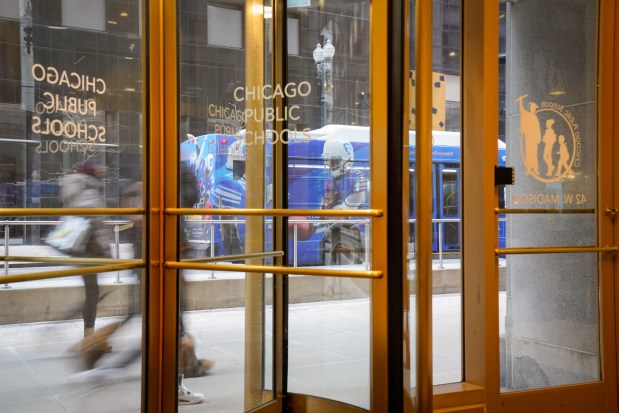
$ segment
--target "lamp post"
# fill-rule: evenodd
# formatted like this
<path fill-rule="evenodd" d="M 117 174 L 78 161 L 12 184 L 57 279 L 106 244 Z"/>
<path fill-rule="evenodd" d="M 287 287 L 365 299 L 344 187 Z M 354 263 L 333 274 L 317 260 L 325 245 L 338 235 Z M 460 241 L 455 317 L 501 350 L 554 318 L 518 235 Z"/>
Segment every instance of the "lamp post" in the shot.
<path fill-rule="evenodd" d="M 332 65 L 333 58 L 335 53 L 335 49 L 329 38 L 325 44 L 324 49 L 319 42 L 313 52 L 313 57 L 316 64 L 317 78 L 320 95 L 320 127 L 324 126 L 326 122 L 330 124 L 331 120 L 333 101 Z"/>

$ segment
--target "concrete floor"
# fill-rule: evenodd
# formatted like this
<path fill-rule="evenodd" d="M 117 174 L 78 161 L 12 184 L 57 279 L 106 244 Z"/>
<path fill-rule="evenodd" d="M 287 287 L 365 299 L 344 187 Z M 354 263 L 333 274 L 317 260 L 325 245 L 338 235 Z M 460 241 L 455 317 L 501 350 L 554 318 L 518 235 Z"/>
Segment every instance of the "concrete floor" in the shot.
<path fill-rule="evenodd" d="M 81 338 L 83 325 L 82 320 L 23 324 L 0 326 L 0 413 L 42 412 L 63 413 L 140 412 L 140 363 L 136 362 L 127 368 L 112 375 L 105 381 L 71 381 L 72 375 L 80 370 L 79 359 L 68 349 Z M 367 408 L 369 403 L 369 299 L 350 300 L 290 305 L 289 326 L 289 390 L 338 400 Z M 186 384 L 191 390 L 204 393 L 206 400 L 203 404 L 179 407 L 179 411 L 222 412 L 243 412 L 245 311 L 241 308 L 228 309 L 187 312 L 185 318 L 188 331 L 197 339 L 197 356 L 212 359 L 217 363 L 211 373 L 205 377 L 186 379 Z M 456 294 L 441 294 L 434 297 L 434 353 L 435 383 L 445 383 L 460 380 L 461 351 L 460 316 L 460 296 Z M 113 351 L 102 360 L 102 365 L 109 366 L 140 343 L 140 318 L 136 318 L 116 333 L 112 341 Z M 112 318 L 99 318 L 98 328 L 117 319 Z"/>

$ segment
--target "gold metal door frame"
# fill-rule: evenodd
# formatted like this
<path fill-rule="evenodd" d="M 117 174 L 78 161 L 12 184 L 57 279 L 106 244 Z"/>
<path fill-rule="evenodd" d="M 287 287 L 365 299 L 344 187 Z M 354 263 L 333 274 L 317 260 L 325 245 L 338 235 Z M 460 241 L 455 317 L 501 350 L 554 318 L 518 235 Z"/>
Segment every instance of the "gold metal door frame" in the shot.
<path fill-rule="evenodd" d="M 485 392 L 467 399 L 469 403 L 485 403 L 486 411 L 496 412 L 547 411 L 560 408 L 576 412 L 588 410 L 603 411 L 617 411 L 617 343 L 615 339 L 618 290 L 614 281 L 616 254 L 603 254 L 600 263 L 601 285 L 600 306 L 601 364 L 602 378 L 600 382 L 501 394 L 499 386 L 498 254 L 566 253 L 579 252 L 601 253 L 616 252 L 616 225 L 609 226 L 602 209 L 617 205 L 617 156 L 619 149 L 617 138 L 618 122 L 613 116 L 617 108 L 617 70 L 619 60 L 615 49 L 619 31 L 617 24 L 617 8 L 614 2 L 603 0 L 599 2 L 598 88 L 598 138 L 612 143 L 613 151 L 599 151 L 599 187 L 613 190 L 599 190 L 598 226 L 600 230 L 599 244 L 587 247 L 519 248 L 498 249 L 498 213 L 556 213 L 556 210 L 497 210 L 498 196 L 494 184 L 494 167 L 496 163 L 498 124 L 498 2 L 463 2 L 463 121 L 463 162 L 466 168 L 463 174 L 463 253 L 465 348 L 464 354 L 465 380 L 462 386 L 456 386 L 456 392 L 441 397 L 440 407 L 463 405 L 456 400 L 465 386 L 472 385 Z M 561 213 L 590 213 L 592 212 L 566 210 Z M 483 137 L 481 145 L 472 137 Z"/>
<path fill-rule="evenodd" d="M 174 78 L 176 71 L 176 40 L 175 22 L 170 28 L 170 22 L 176 18 L 175 2 L 165 2 L 161 0 L 147 2 L 144 8 L 144 18 L 147 35 L 147 82 L 148 100 L 146 105 L 147 111 L 147 129 L 145 143 L 145 154 L 147 169 L 147 206 L 146 246 L 148 261 L 147 300 L 147 352 L 144 360 L 146 383 L 143 398 L 146 412 L 176 411 L 176 357 L 163 357 L 172 348 L 172 354 L 176 354 L 176 312 L 175 308 L 176 296 L 175 272 L 166 273 L 162 264 L 165 258 L 164 240 L 170 237 L 170 244 L 176 245 L 175 222 L 164 221 L 163 211 L 165 186 L 170 180 L 175 181 L 176 171 L 164 162 L 164 155 L 166 148 L 164 137 L 177 135 L 172 127 L 176 121 L 176 98 L 167 98 L 177 91 L 165 82 L 165 78 Z M 172 148 L 172 162 L 176 168 L 176 161 L 173 156 L 176 152 L 176 148 Z M 173 177 L 165 176 L 170 169 Z"/>
<path fill-rule="evenodd" d="M 417 383 L 411 383 L 416 389 L 415 403 L 417 411 L 421 413 L 431 413 L 434 407 L 433 396 L 433 372 L 432 291 L 433 231 L 433 182 L 432 147 L 433 143 L 432 130 L 433 93 L 432 89 L 433 63 L 433 1 L 417 1 L 415 13 L 416 31 L 415 30 L 416 94 L 415 98 L 416 106 L 416 153 L 415 216 L 416 222 L 415 226 L 416 300 L 416 330 L 409 339 L 416 341 L 416 351 L 415 358 Z"/>

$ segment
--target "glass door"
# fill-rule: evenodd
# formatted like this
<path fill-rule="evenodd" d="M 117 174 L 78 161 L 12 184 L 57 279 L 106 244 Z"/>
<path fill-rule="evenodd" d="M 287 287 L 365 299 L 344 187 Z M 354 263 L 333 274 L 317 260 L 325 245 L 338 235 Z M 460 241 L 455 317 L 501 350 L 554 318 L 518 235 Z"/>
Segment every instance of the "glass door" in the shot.
<path fill-rule="evenodd" d="M 2 261 L 0 277 L 0 381 L 2 385 L 0 411 L 114 411 L 139 412 L 142 405 L 142 390 L 147 380 L 142 359 L 142 341 L 148 326 L 143 321 L 143 293 L 151 281 L 142 268 L 147 254 L 143 249 L 145 203 L 142 189 L 145 178 L 143 158 L 147 144 L 144 138 L 142 2 L 136 1 L 64 0 L 42 1 L 18 0 L 0 4 L 0 219 Z"/>
<path fill-rule="evenodd" d="M 503 74 L 499 88 L 506 115 L 500 137 L 505 143 L 506 164 L 514 169 L 515 183 L 505 188 L 505 208 L 497 209 L 497 216 L 505 219 L 505 248 L 496 249 L 497 259 L 505 264 L 506 279 L 505 290 L 499 293 L 499 303 L 504 312 L 500 319 L 501 390 L 504 411 L 518 411 L 519 402 L 536 400 L 532 393 L 521 391 L 590 384 L 564 391 L 578 394 L 585 389 L 599 396 L 587 402 L 587 407 L 602 411 L 616 404 L 615 375 L 606 373 L 614 370 L 614 330 L 612 277 L 617 249 L 613 240 L 613 182 L 611 176 L 612 121 L 607 114 L 609 79 L 607 69 L 609 64 L 605 36 L 612 32 L 605 15 L 611 11 L 607 2 L 557 1 L 549 8 L 530 1 L 501 3 L 499 19 L 501 32 L 499 67 Z"/>
<path fill-rule="evenodd" d="M 402 411 L 413 407 L 415 355 L 411 356 L 407 318 L 410 299 L 406 266 L 408 216 L 400 207 L 408 202 L 408 147 L 407 58 L 389 53 L 389 41 L 405 39 L 409 2 L 207 1 L 22 1 L 0 7 L 2 144 L 0 172 L 4 243 L 2 290 L 2 382 L 10 396 L 2 398 L 1 411 L 35 410 L 50 399 L 64 411 L 174 411 L 187 404 L 201 411 Z M 426 246 L 426 279 L 431 272 L 432 236 L 430 216 L 416 242 Z M 87 235 L 68 249 L 62 234 Z M 423 398 L 431 399 L 431 380 L 426 382 Z M 425 68 L 418 72 L 419 80 L 432 73 Z M 386 219 L 388 208 L 394 210 L 390 224 Z"/>
<path fill-rule="evenodd" d="M 183 0 L 163 5 L 164 33 L 161 39 L 165 55 L 179 57 L 163 61 L 162 113 L 164 120 L 161 154 L 152 154 L 163 169 L 161 177 L 163 221 L 163 311 L 173 316 L 164 320 L 162 347 L 179 348 L 177 362 L 162 359 L 163 385 L 170 389 L 176 368 L 181 385 L 176 398 L 164 395 L 163 408 L 175 408 L 174 404 L 196 404 L 196 410 L 241 411 L 389 411 L 388 381 L 403 382 L 403 362 L 389 361 L 385 339 L 397 324 L 400 353 L 404 358 L 404 333 L 396 319 L 387 319 L 387 293 L 400 296 L 406 278 L 400 271 L 399 281 L 387 289 L 385 204 L 387 173 L 373 169 L 374 164 L 388 164 L 385 84 L 375 79 L 385 79 L 386 46 L 372 58 L 370 44 L 387 40 L 371 28 L 386 23 L 387 3 L 372 5 L 365 1 L 283 2 Z M 400 392 L 396 405 L 404 404 L 403 386 L 394 385 Z M 402 130 L 397 141 L 403 146 Z M 170 309 L 179 309 L 177 318 Z"/>

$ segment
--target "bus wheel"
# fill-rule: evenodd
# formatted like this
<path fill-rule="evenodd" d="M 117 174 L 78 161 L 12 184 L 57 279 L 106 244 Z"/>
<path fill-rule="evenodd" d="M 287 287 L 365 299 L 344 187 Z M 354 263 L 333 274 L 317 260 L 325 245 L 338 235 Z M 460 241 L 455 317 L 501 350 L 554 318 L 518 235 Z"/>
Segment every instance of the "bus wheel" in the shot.
<path fill-rule="evenodd" d="M 361 235 L 357 229 L 350 228 L 334 227 L 326 237 L 324 245 L 324 254 L 323 261 L 325 265 L 351 265 L 363 263 L 363 247 L 361 241 Z"/>

